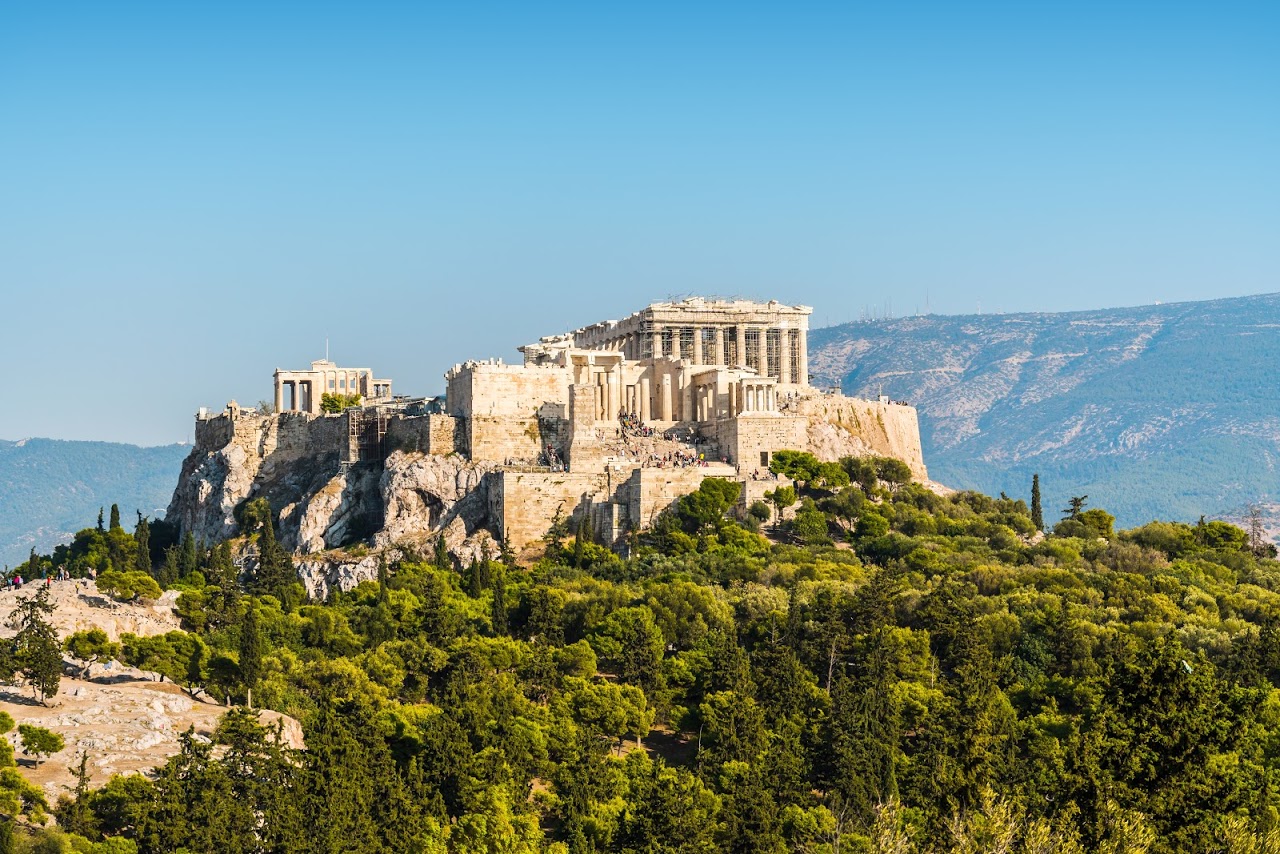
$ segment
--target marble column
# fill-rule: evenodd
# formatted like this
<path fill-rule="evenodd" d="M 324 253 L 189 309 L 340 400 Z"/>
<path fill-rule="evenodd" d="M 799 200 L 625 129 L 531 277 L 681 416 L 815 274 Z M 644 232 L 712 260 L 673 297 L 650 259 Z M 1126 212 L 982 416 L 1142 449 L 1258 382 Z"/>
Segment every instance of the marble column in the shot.
<path fill-rule="evenodd" d="M 673 397 L 671 383 L 671 376 L 662 376 L 661 385 L 661 398 L 660 407 L 661 421 L 669 422 L 673 420 Z"/>
<path fill-rule="evenodd" d="M 736 347 L 737 349 L 734 367 L 746 367 L 746 330 L 744 325 L 738 324 L 736 327 Z"/>
<path fill-rule="evenodd" d="M 639 386 L 639 418 L 643 421 L 649 421 L 651 413 L 651 389 L 649 377 L 642 377 Z"/>
<path fill-rule="evenodd" d="M 809 382 L 808 371 L 807 348 L 807 330 L 803 328 L 797 331 L 798 337 L 798 362 L 797 375 L 795 380 L 798 384 L 807 386 Z"/>
<path fill-rule="evenodd" d="M 725 361 L 724 354 L 724 327 L 717 325 L 714 329 L 714 346 L 715 350 L 714 357 L 709 364 L 719 365 L 723 365 Z"/>
<path fill-rule="evenodd" d="M 758 341 L 757 362 L 756 366 L 757 372 L 760 376 L 768 376 L 768 327 L 760 327 L 758 334 Z"/>
<path fill-rule="evenodd" d="M 780 333 L 780 381 L 785 384 L 790 384 L 792 380 L 791 344 L 793 339 L 794 330 L 784 329 Z"/>
<path fill-rule="evenodd" d="M 274 407 L 276 413 L 282 412 L 283 402 L 283 384 L 281 381 L 277 380 L 275 384 Z"/>
<path fill-rule="evenodd" d="M 672 329 L 672 349 L 671 356 L 675 359 L 680 359 L 683 355 L 681 351 L 681 343 L 682 327 L 676 327 Z"/>
<path fill-rule="evenodd" d="M 652 333 L 652 351 L 651 356 L 656 359 L 662 357 L 662 339 L 663 337 L 661 329 L 655 329 Z"/>
<path fill-rule="evenodd" d="M 703 342 L 703 328 L 694 326 L 693 334 L 693 363 L 697 365 L 704 365 Z"/>

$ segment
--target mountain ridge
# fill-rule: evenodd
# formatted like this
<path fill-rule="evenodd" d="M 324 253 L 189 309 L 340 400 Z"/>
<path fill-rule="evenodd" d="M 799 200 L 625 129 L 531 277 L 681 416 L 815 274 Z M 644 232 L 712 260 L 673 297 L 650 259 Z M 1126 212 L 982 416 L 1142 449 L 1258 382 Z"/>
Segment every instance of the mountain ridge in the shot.
<path fill-rule="evenodd" d="M 1199 514 L 1231 516 L 1251 502 L 1269 503 L 1280 490 L 1280 393 L 1266 382 L 1266 367 L 1280 359 L 1280 293 L 1255 296 L 1061 313 L 1034 312 L 996 315 L 935 315 L 843 324 L 810 332 L 811 368 L 816 382 L 840 385 L 847 394 L 885 395 L 914 402 L 919 408 L 926 461 L 934 478 L 951 486 L 1027 497 L 1032 472 L 1040 472 L 1047 497 L 1055 503 L 1073 495 L 1090 494 L 1092 504 L 1114 511 L 1123 525 L 1138 525 L 1154 517 L 1194 520 Z"/>
<path fill-rule="evenodd" d="M 13 566 L 26 558 L 32 547 L 44 552 L 68 538 L 96 516 L 98 508 L 117 503 L 127 524 L 137 510 L 153 517 L 166 506 L 188 447 L 181 444 L 145 447 L 121 443 L 35 438 L 0 441 L 0 557 L 0 564 Z"/>

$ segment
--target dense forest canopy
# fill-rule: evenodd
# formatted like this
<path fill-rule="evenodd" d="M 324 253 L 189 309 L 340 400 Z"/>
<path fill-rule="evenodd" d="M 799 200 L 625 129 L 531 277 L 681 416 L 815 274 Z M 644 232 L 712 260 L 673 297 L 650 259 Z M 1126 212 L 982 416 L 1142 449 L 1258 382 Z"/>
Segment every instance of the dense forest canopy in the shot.
<path fill-rule="evenodd" d="M 18 568 L 29 579 L 62 565 L 76 575 L 93 571 L 117 597 L 144 597 L 175 586 L 184 630 L 153 638 L 72 636 L 66 647 L 77 658 L 115 657 L 240 707 L 226 714 L 211 741 L 188 732 L 179 753 L 151 776 L 120 776 L 95 791 L 82 783 L 53 809 L 79 850 L 325 852 L 980 852 L 1252 852 L 1280 850 L 1280 566 L 1270 545 L 1225 522 L 1161 523 L 1116 533 L 1111 516 L 1079 496 L 1044 535 L 1026 501 L 967 493 L 942 497 L 915 483 L 896 460 L 850 458 L 833 465 L 794 451 L 777 455 L 778 487 L 735 519 L 739 485 L 711 478 L 630 543 L 626 559 L 592 541 L 587 528 L 559 519 L 536 558 L 499 554 L 459 567 L 440 544 L 395 550 L 374 580 L 322 603 L 308 602 L 263 501 L 243 506 L 241 541 L 201 545 L 140 518 L 131 534 L 114 521 L 81 532 L 72 544 Z M 304 724 L 307 750 L 290 750 L 245 705 L 296 715 Z"/>

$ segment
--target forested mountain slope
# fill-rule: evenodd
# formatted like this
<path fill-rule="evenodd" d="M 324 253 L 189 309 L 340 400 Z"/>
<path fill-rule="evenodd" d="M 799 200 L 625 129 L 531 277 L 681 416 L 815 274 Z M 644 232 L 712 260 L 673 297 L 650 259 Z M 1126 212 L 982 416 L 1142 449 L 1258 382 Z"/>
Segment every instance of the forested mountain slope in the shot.
<path fill-rule="evenodd" d="M 26 559 L 32 547 L 48 552 L 54 544 L 68 540 L 73 532 L 93 521 L 99 508 L 117 502 L 130 521 L 136 509 L 153 516 L 166 506 L 188 448 L 178 445 L 144 448 L 126 444 L 40 439 L 0 442 L 0 565 L 14 565 Z"/>
<path fill-rule="evenodd" d="M 839 384 L 846 393 L 871 397 L 880 392 L 918 405 L 926 461 L 933 479 L 951 486 L 1026 497 L 1033 472 L 1041 473 L 1047 515 L 1053 515 L 1071 495 L 1089 494 L 1091 504 L 1113 511 L 1123 525 L 1135 525 L 1154 518 L 1194 520 L 1201 514 L 1233 515 L 1250 502 L 1272 500 L 1280 491 L 1277 440 L 1280 435 L 1280 396 L 1273 369 L 1280 356 L 1280 293 L 1253 297 L 1071 313 L 917 317 L 841 325 L 810 333 L 813 382 Z"/>

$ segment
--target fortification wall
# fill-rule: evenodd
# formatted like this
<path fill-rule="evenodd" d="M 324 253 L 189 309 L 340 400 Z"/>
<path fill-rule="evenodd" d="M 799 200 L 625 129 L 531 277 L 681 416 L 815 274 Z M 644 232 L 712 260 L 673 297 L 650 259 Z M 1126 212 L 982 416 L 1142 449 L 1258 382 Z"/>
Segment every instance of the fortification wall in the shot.
<path fill-rule="evenodd" d="M 624 499 L 627 503 L 627 527 L 632 529 L 649 528 L 660 514 L 669 508 L 682 496 L 697 490 L 703 479 L 709 476 L 735 477 L 731 466 L 716 466 L 707 467 L 671 468 L 640 468 L 633 472 L 625 487 Z"/>
<path fill-rule="evenodd" d="M 809 450 L 821 459 L 834 460 L 847 455 L 873 455 L 894 457 L 907 463 L 915 479 L 923 481 L 928 479 L 921 443 L 916 409 L 908 405 L 836 396 L 800 399 L 796 403 L 796 411 L 809 416 L 806 443 Z"/>
<path fill-rule="evenodd" d="M 607 502 L 610 494 L 610 477 L 605 473 L 535 472 L 504 471 L 494 475 L 489 492 L 491 517 L 504 527 L 499 536 L 506 537 L 511 548 L 520 549 L 544 536 L 557 513 L 572 523 L 593 504 Z"/>
<path fill-rule="evenodd" d="M 805 449 L 807 445 L 806 429 L 809 423 L 803 418 L 772 414 L 745 414 L 733 419 L 727 419 L 721 432 L 723 447 L 729 452 L 731 461 L 738 465 L 741 474 L 747 477 L 753 469 L 767 469 L 769 456 L 775 451 L 782 449 Z"/>
<path fill-rule="evenodd" d="M 538 411 L 545 402 L 562 402 L 568 401 L 569 371 L 559 367 L 529 368 L 523 365 L 468 364 L 447 380 L 447 407 L 449 414 L 494 417 L 525 417 Z"/>
<path fill-rule="evenodd" d="M 434 414 L 415 416 L 395 415 L 389 421 L 384 439 L 384 450 L 386 454 L 399 451 L 446 455 L 466 450 L 465 420 L 451 415 Z"/>

